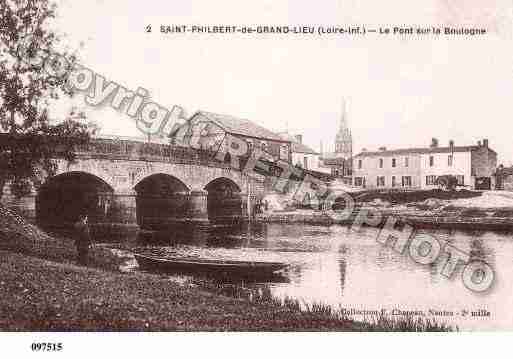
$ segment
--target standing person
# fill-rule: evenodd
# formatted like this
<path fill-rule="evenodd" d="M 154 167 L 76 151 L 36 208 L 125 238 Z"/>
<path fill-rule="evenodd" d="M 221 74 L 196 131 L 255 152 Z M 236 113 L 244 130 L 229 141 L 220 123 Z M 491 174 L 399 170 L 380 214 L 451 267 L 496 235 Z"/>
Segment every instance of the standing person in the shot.
<path fill-rule="evenodd" d="M 83 265 L 87 265 L 88 259 L 88 254 L 91 243 L 90 232 L 88 223 L 88 219 L 87 215 L 81 215 L 75 225 L 76 234 L 75 243 L 77 250 L 78 255 L 77 259 L 78 263 Z"/>

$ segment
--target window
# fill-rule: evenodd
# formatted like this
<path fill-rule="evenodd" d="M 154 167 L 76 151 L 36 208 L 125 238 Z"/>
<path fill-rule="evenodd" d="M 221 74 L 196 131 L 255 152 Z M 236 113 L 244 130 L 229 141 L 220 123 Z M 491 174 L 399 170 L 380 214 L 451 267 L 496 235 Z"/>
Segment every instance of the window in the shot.
<path fill-rule="evenodd" d="M 435 185 L 436 180 L 436 176 L 434 175 L 428 175 L 430 176 L 426 176 L 426 185 Z"/>
<path fill-rule="evenodd" d="M 392 184 L 391 182 L 392 187 L 395 187 L 396 185 L 396 177 L 394 176 L 392 176 Z"/>
<path fill-rule="evenodd" d="M 364 178 L 362 177 L 355 177 L 354 182 L 355 186 L 362 187 L 364 184 Z"/>
<path fill-rule="evenodd" d="M 448 155 L 448 165 L 450 168 L 453 164 L 453 155 Z"/>
<path fill-rule="evenodd" d="M 358 160 L 358 168 L 361 169 L 362 167 L 362 160 L 360 160 L 362 159 Z"/>
<path fill-rule="evenodd" d="M 405 157 L 405 167 L 409 167 L 409 157 Z"/>
<path fill-rule="evenodd" d="M 461 186 L 465 185 L 464 184 L 464 175 L 458 175 L 456 176 L 457 180 L 457 184 Z"/>
<path fill-rule="evenodd" d="M 403 176 L 402 179 L 402 186 L 405 187 L 411 187 L 412 185 L 412 181 L 411 176 Z"/>
<path fill-rule="evenodd" d="M 303 166 L 304 166 L 303 168 L 307 170 L 308 168 L 308 158 L 306 155 L 303 160 Z"/>
<path fill-rule="evenodd" d="M 392 167 L 396 167 L 396 160 L 394 157 L 392 160 Z"/>
<path fill-rule="evenodd" d="M 383 176 L 378 176 L 377 179 L 377 187 L 384 187 L 385 185 L 385 177 Z"/>
<path fill-rule="evenodd" d="M 434 156 L 430 156 L 429 159 L 429 165 L 430 167 L 434 166 Z"/>
<path fill-rule="evenodd" d="M 383 168 L 383 159 L 379 159 L 379 168 Z"/>

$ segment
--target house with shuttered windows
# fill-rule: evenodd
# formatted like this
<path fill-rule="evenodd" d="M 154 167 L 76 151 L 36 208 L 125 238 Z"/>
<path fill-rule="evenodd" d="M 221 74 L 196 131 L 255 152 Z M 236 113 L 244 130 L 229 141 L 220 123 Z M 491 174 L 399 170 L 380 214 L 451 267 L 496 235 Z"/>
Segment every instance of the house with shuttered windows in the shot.
<path fill-rule="evenodd" d="M 353 184 L 358 187 L 374 189 L 385 188 L 406 188 L 429 189 L 437 187 L 436 182 L 437 178 L 444 175 L 454 175 L 458 180 L 458 185 L 473 189 L 479 189 L 484 190 L 494 188 L 494 174 L 497 164 L 497 153 L 489 147 L 489 143 L 487 139 L 479 141 L 475 145 L 465 146 L 455 146 L 453 141 L 449 142 L 448 146 L 439 147 L 437 139 L 432 139 L 431 146 L 422 148 L 411 148 L 387 150 L 384 146 L 377 151 L 364 150 L 353 157 Z"/>

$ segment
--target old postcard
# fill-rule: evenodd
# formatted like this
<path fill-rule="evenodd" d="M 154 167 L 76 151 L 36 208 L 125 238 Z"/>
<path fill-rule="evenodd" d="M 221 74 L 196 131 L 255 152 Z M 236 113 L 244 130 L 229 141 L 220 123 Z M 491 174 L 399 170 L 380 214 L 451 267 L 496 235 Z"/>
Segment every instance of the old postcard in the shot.
<path fill-rule="evenodd" d="M 0 330 L 6 332 L 300 332 L 429 332 L 513 331 L 513 283 L 513 146 L 511 142 L 513 86 L 513 5 L 510 1 L 438 0 L 377 2 L 365 0 L 331 0 L 320 3 L 291 1 L 156 1 L 0 0 Z M 29 341 L 26 352 L 67 352 L 66 336 Z"/>

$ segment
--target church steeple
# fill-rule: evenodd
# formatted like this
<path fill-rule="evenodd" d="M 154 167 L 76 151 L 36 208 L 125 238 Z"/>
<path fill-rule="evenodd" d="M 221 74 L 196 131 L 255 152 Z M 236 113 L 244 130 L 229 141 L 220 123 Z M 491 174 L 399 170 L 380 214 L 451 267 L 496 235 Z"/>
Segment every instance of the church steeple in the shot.
<path fill-rule="evenodd" d="M 339 128 L 335 140 L 335 152 L 337 157 L 348 159 L 352 157 L 352 137 L 351 132 L 348 126 L 347 117 L 346 101 L 343 98 L 342 107 L 342 111 L 339 124 Z"/>

